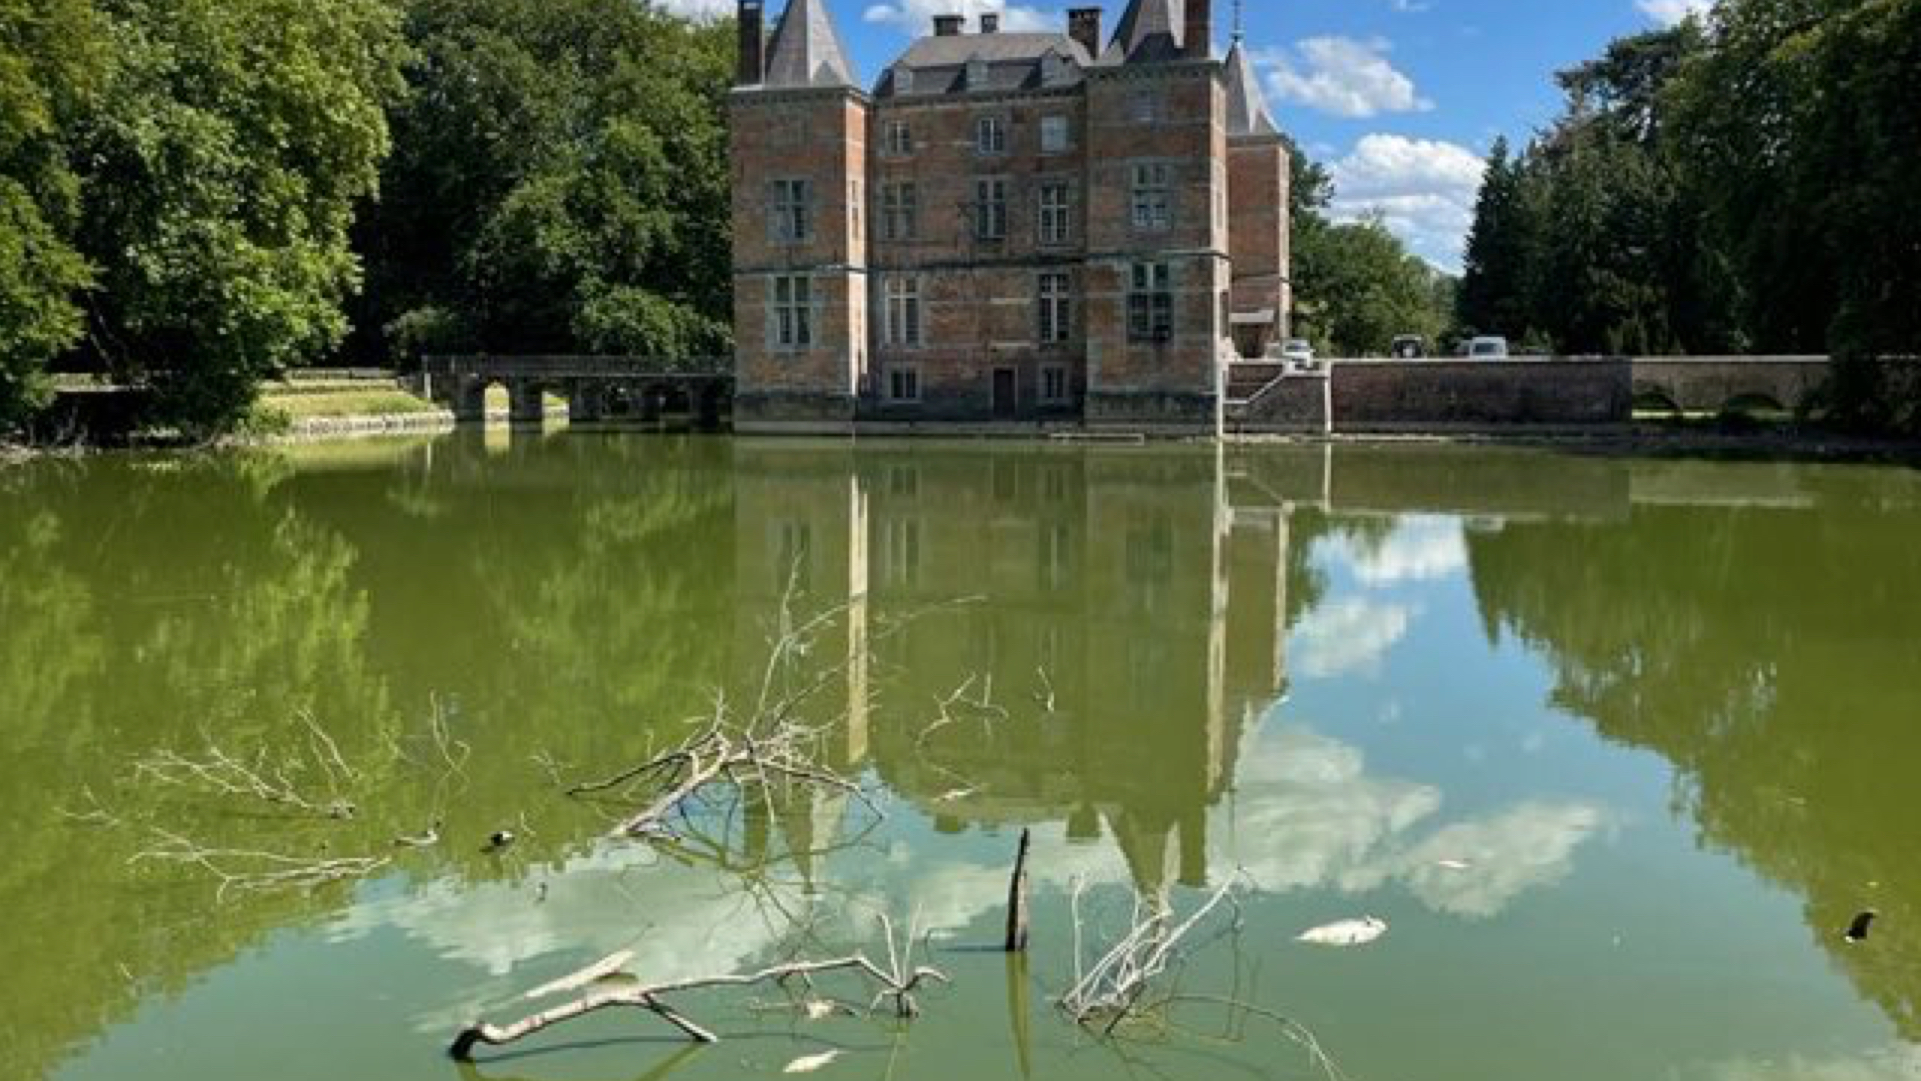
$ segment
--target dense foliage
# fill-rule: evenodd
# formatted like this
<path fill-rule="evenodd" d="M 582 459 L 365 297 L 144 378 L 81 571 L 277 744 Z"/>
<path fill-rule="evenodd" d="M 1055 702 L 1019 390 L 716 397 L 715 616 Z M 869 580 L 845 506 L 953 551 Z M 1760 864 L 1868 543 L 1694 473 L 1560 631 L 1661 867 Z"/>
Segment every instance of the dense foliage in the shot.
<path fill-rule="evenodd" d="M 1456 315 L 1463 327 L 1533 340 L 1563 352 L 1702 353 L 1725 351 L 1832 353 L 1845 359 L 1914 354 L 1921 339 L 1921 111 L 1921 0 L 1720 0 L 1705 20 L 1615 41 L 1600 58 L 1559 75 L 1567 99 L 1561 116 L 1515 158 L 1502 143 L 1491 155 L 1470 241 Z M 1892 399 L 1878 386 L 1843 380 L 1845 406 L 1862 419 L 1914 426 L 1916 403 Z"/>
<path fill-rule="evenodd" d="M 0 0 L 0 435 L 12 429 L 45 400 L 48 370 L 95 371 L 152 383 L 162 422 L 192 436 L 220 431 L 246 414 L 260 380 L 288 367 L 334 358 L 373 363 L 429 347 L 688 353 L 724 350 L 727 312 L 724 102 L 730 41 L 726 26 L 698 26 L 625 0 Z"/>
<path fill-rule="evenodd" d="M 417 53 L 407 73 L 413 91 L 393 115 L 396 148 L 384 171 L 382 201 L 362 222 L 357 235 L 368 262 L 369 286 L 356 311 L 356 359 L 382 364 L 427 352 L 478 348 L 502 352 L 611 352 L 676 357 L 727 352 L 730 297 L 725 96 L 732 72 L 731 23 L 695 24 L 625 0 L 412 0 L 406 30 Z"/>
<path fill-rule="evenodd" d="M 1433 347 L 1439 347 L 1451 314 L 1454 280 L 1410 252 L 1378 217 L 1337 223 L 1326 215 L 1336 189 L 1326 170 L 1295 147 L 1290 147 L 1293 160 L 1291 198 L 1294 301 L 1293 334 L 1310 340 L 1319 354 L 1346 357 L 1385 356 L 1395 336 L 1419 334 Z"/>

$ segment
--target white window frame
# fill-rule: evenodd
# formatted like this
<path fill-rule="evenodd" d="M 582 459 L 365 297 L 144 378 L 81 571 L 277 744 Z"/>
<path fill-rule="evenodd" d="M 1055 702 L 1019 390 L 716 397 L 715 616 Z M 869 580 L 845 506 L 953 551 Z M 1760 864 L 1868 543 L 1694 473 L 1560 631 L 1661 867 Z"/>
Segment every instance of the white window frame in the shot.
<path fill-rule="evenodd" d="M 814 295 L 811 276 L 804 274 L 774 275 L 769 286 L 769 310 L 772 323 L 771 344 L 778 351 L 801 352 L 811 349 L 814 344 Z"/>
<path fill-rule="evenodd" d="M 1174 300 L 1171 265 L 1164 261 L 1142 261 L 1130 264 L 1127 297 L 1128 338 L 1132 342 L 1168 342 L 1174 337 Z"/>
<path fill-rule="evenodd" d="M 898 348 L 919 348 L 924 342 L 924 311 L 920 278 L 915 275 L 888 275 L 883 280 L 884 341 L 888 346 Z"/>
<path fill-rule="evenodd" d="M 1162 161 L 1132 163 L 1129 168 L 1130 188 L 1130 222 L 1136 231 L 1164 232 L 1172 228 L 1173 221 L 1173 171 L 1169 163 Z"/>
<path fill-rule="evenodd" d="M 1049 271 L 1038 274 L 1036 284 L 1037 308 L 1037 334 L 1041 346 L 1057 345 L 1071 341 L 1073 332 L 1072 315 L 1072 277 L 1064 272 Z"/>
<path fill-rule="evenodd" d="M 1004 177 L 980 177 L 975 180 L 974 221 L 974 238 L 979 241 L 1005 241 L 1008 236 L 1008 180 Z"/>
<path fill-rule="evenodd" d="M 812 182 L 806 179 L 781 178 L 770 181 L 770 238 L 774 243 L 787 244 L 805 243 L 813 238 Z"/>
<path fill-rule="evenodd" d="M 1000 114 L 983 114 L 975 118 L 975 153 L 980 156 L 1004 156 L 1008 151 L 1008 126 L 1006 117 Z"/>
<path fill-rule="evenodd" d="M 1037 242 L 1045 247 L 1069 244 L 1073 239 L 1073 184 L 1064 180 L 1045 180 L 1040 183 L 1037 193 Z"/>
<path fill-rule="evenodd" d="M 883 149 L 884 156 L 895 157 L 908 157 L 915 151 L 911 125 L 906 120 L 890 120 L 885 123 Z"/>
<path fill-rule="evenodd" d="M 918 196 L 917 183 L 910 181 L 882 183 L 881 187 L 881 239 L 888 241 L 911 241 L 918 238 Z"/>

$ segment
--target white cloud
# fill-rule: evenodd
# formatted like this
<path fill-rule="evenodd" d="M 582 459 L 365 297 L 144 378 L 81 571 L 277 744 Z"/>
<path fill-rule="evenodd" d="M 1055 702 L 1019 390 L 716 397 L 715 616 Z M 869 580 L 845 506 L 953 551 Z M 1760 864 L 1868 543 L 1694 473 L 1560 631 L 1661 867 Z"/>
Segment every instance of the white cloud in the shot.
<path fill-rule="evenodd" d="M 1417 254 L 1438 265 L 1457 269 L 1484 171 L 1484 161 L 1472 151 L 1455 143 L 1378 133 L 1361 137 L 1352 152 L 1329 165 L 1336 191 L 1332 211 L 1340 220 L 1355 220 L 1367 214 L 1380 214 L 1388 227 Z"/>
<path fill-rule="evenodd" d="M 1412 581 L 1427 581 L 1446 578 L 1465 568 L 1467 564 L 1466 544 L 1459 522 L 1450 518 L 1414 516 L 1400 521 L 1392 534 L 1379 544 L 1371 547 L 1344 541 L 1338 551 L 1362 583 L 1377 587 Z"/>
<path fill-rule="evenodd" d="M 1363 599 L 1348 599 L 1321 605 L 1304 618 L 1292 634 L 1289 646 L 1293 669 L 1306 678 L 1377 673 L 1385 653 L 1405 636 L 1417 611 L 1406 605 L 1383 604 Z"/>
<path fill-rule="evenodd" d="M 1671 26 L 1680 22 L 1689 15 L 1705 15 L 1712 5 L 1712 0 L 1636 0 L 1636 6 L 1647 16 L 1662 26 Z"/>
<path fill-rule="evenodd" d="M 1275 97 L 1343 117 L 1358 118 L 1387 113 L 1427 111 L 1434 107 L 1433 102 L 1419 95 L 1412 80 L 1391 65 L 1386 54 L 1391 51 L 1390 43 L 1380 38 L 1366 40 L 1325 35 L 1300 41 L 1293 55 L 1283 51 L 1264 51 L 1254 54 L 1255 64 L 1266 71 L 1268 86 Z"/>
<path fill-rule="evenodd" d="M 736 0 L 657 0 L 658 6 L 671 13 L 686 17 L 704 19 L 717 18 L 734 11 Z"/>
<path fill-rule="evenodd" d="M 1708 1073 L 1716 1081 L 1921 1081 L 1921 1046 L 1902 1043 L 1856 1056 L 1811 1058 L 1794 1055 L 1784 1059 L 1721 1063 Z"/>
<path fill-rule="evenodd" d="M 1007 4 L 1005 0 L 893 0 L 868 6 L 863 16 L 865 22 L 892 25 L 912 35 L 919 36 L 931 33 L 933 16 L 958 14 L 966 16 L 970 28 L 978 27 L 978 16 L 984 12 L 999 12 L 1002 17 L 1002 29 L 1009 32 L 1033 32 L 1064 29 L 1064 20 L 1052 17 L 1033 7 Z"/>

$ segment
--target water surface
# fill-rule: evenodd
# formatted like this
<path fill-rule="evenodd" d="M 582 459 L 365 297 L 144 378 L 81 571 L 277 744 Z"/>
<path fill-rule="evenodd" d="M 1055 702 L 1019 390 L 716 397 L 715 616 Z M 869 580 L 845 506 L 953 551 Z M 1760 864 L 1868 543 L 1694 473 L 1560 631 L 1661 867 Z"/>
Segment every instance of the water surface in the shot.
<path fill-rule="evenodd" d="M 1914 804 L 1921 753 L 1921 481 L 1898 468 L 1636 461 L 1492 450 L 813 442 L 497 432 L 221 456 L 111 456 L 0 469 L 0 1076 L 76 1079 L 711 1078 L 770 1076 L 795 1057 L 841 1048 L 821 1078 L 1229 1079 L 1319 1076 L 1272 1025 L 1198 1006 L 1121 1044 L 1080 1035 L 1048 1005 L 1072 973 L 1068 889 L 1086 883 L 1090 938 L 1115 932 L 1139 901 L 1186 910 L 1237 874 L 1250 883 L 1237 933 L 1211 936 L 1178 975 L 1186 992 L 1234 996 L 1299 1019 L 1355 1080 L 1805 1079 L 1867 1081 L 1921 1078 L 1921 821 Z M 831 728 L 824 755 L 874 794 L 884 821 L 843 796 L 793 791 L 747 805 L 693 855 L 601 838 L 617 809 L 566 799 L 555 785 L 643 760 L 726 695 L 751 694 L 783 626 L 830 612 L 802 663 L 828 675 L 806 714 Z M 623 947 L 648 979 L 741 969 L 796 953 L 879 947 L 877 911 L 930 928 L 934 962 L 955 979 L 907 1029 L 884 1019 L 805 1022 L 763 1010 L 778 994 L 693 996 L 682 1005 L 725 1039 L 691 1051 L 646 1016 L 603 1015 L 460 1067 L 442 1049 L 465 1019 L 518 1017 L 517 992 Z M 355 805 L 344 820 L 157 783 L 137 764 L 218 748 L 268 768 L 314 761 L 318 729 L 349 772 L 294 780 Z M 223 850 L 390 861 L 366 878 L 310 889 L 217 893 L 205 871 L 146 859 L 169 835 Z M 1009 862 L 1020 828 L 1034 831 L 1034 953 L 1021 963 L 973 947 L 998 939 Z M 1380 942 L 1344 951 L 1294 943 L 1303 928 L 1371 913 L 1391 925 Z M 1847 944 L 1840 931 L 1869 906 L 1883 914 L 1867 943 Z M 439 822 L 437 846 L 393 845 Z"/>

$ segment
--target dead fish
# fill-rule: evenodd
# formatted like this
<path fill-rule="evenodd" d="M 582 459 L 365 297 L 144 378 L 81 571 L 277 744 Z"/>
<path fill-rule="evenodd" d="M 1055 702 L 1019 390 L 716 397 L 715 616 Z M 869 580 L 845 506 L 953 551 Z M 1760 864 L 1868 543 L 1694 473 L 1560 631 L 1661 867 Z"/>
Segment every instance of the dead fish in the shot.
<path fill-rule="evenodd" d="M 1460 859 L 1440 859 L 1434 865 L 1441 869 L 1456 872 L 1469 870 L 1472 866 L 1471 861 Z"/>
<path fill-rule="evenodd" d="M 1375 917 L 1367 916 L 1360 919 L 1343 920 L 1312 928 L 1296 936 L 1296 941 L 1313 945 L 1336 946 L 1355 946 L 1368 944 L 1382 937 L 1388 929 L 1387 923 Z"/>
<path fill-rule="evenodd" d="M 803 1003 L 802 1008 L 805 1016 L 810 1020 L 822 1020 L 835 1014 L 840 1008 L 837 1003 L 829 1000 L 817 999 L 809 999 Z"/>
<path fill-rule="evenodd" d="M 781 1072 L 790 1074 L 812 1072 L 821 1068 L 835 1061 L 842 1053 L 838 1050 L 831 1050 L 818 1054 L 797 1058 L 787 1064 Z"/>
<path fill-rule="evenodd" d="M 1858 943 L 1867 939 L 1871 926 L 1879 914 L 1877 910 L 1869 909 L 1857 914 L 1844 934 L 1845 940 L 1851 943 Z"/>

